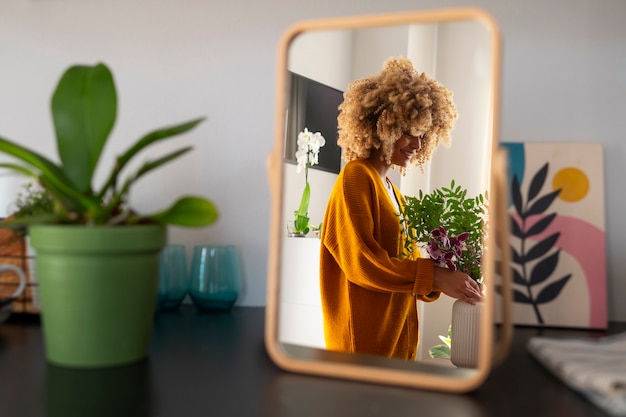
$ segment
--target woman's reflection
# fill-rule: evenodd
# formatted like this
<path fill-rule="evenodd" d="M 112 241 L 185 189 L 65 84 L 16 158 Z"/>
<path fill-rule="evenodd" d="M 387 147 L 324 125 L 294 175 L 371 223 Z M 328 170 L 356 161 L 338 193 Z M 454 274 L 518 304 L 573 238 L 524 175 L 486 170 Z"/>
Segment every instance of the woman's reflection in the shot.
<path fill-rule="evenodd" d="M 411 163 L 421 167 L 441 143 L 449 147 L 450 137 L 457 115 L 451 92 L 437 81 L 422 73 L 417 73 L 408 59 L 400 57 L 387 60 L 380 74 L 352 82 L 345 93 L 338 119 L 339 135 L 338 142 L 347 163 L 337 178 L 326 209 L 321 236 L 320 269 L 320 283 L 326 347 L 330 350 L 354 353 L 366 353 L 411 360 L 415 359 L 418 343 L 418 318 L 416 300 L 436 301 L 442 293 L 471 302 L 483 299 L 478 285 L 466 274 L 435 266 L 432 260 L 420 257 L 417 247 L 412 258 L 398 259 L 403 247 L 403 232 L 398 218 L 404 201 L 403 197 L 387 176 L 388 171 L 397 166 L 402 173 Z"/>

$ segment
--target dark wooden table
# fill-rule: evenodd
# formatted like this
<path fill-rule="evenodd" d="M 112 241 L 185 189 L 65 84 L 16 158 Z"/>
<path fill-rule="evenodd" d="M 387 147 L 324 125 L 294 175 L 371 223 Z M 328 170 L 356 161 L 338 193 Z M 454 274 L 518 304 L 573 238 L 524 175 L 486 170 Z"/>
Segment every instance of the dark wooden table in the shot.
<path fill-rule="evenodd" d="M 37 320 L 14 317 L 7 323 L 0 325 L 0 417 L 92 417 L 161 416 L 174 417 L 197 416 L 342 416 L 447 416 L 522 416 L 526 417 L 559 416 L 606 416 L 600 410 L 563 384 L 549 373 L 525 351 L 525 342 L 533 335 L 564 336 L 603 335 L 598 332 L 517 328 L 511 353 L 503 364 L 495 368 L 483 386 L 468 395 L 449 394 L 287 373 L 276 367 L 266 354 L 263 342 L 264 308 L 235 308 L 227 314 L 200 314 L 191 306 L 184 306 L 180 311 L 156 316 L 151 355 L 148 359 L 132 365 L 104 370 L 74 370 L 46 364 L 41 331 Z M 611 323 L 610 332 L 626 331 L 626 323 Z"/>

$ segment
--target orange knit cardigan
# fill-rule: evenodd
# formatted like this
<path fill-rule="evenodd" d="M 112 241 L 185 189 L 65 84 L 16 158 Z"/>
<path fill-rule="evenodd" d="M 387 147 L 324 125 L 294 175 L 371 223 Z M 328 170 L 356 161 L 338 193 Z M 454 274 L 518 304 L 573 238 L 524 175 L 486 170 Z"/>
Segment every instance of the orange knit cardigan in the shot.
<path fill-rule="evenodd" d="M 434 262 L 425 258 L 399 260 L 398 256 L 402 249 L 401 230 L 398 214 L 376 170 L 367 159 L 357 159 L 346 164 L 340 173 L 330 196 L 323 222 L 321 237 L 320 268 L 320 283 L 326 347 L 330 350 L 354 353 L 365 353 L 414 360 L 418 344 L 418 320 L 416 298 L 429 302 L 439 298 L 440 292 L 433 291 Z M 394 192 L 401 204 L 405 200 L 394 186 Z"/>

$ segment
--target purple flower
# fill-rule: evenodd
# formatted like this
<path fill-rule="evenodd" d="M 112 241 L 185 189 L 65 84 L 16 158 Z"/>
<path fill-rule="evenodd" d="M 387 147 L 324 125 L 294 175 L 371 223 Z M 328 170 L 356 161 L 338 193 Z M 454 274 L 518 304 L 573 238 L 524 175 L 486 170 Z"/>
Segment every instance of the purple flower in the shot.
<path fill-rule="evenodd" d="M 429 255 L 435 262 L 437 266 L 446 267 L 454 271 L 458 270 L 457 263 L 461 258 L 464 251 L 467 250 L 466 243 L 469 236 L 469 232 L 464 232 L 455 237 L 449 237 L 446 230 L 442 225 L 431 232 L 427 248 L 427 251 Z"/>

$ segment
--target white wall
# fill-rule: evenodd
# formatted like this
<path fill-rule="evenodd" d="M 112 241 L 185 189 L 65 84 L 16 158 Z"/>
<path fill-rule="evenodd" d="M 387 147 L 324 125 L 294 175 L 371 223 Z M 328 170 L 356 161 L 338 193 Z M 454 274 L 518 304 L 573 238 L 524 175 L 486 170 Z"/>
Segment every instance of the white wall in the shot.
<path fill-rule="evenodd" d="M 290 71 L 315 80 L 338 90 L 344 91 L 348 82 L 352 79 L 350 71 L 352 59 L 351 52 L 353 42 L 351 30 L 328 30 L 315 32 L 306 32 L 297 36 L 290 45 L 287 66 Z"/>
<path fill-rule="evenodd" d="M 353 42 L 352 31 L 324 31 L 303 33 L 295 38 L 289 49 L 287 69 L 291 71 L 344 92 L 351 79 L 352 58 L 351 53 Z M 323 220 L 326 204 L 337 176 L 336 174 L 316 169 L 309 169 L 309 179 L 311 195 L 309 209 L 309 217 L 311 225 L 319 225 Z M 284 191 L 283 212 L 287 223 L 294 220 L 293 212 L 298 209 L 306 182 L 304 172 L 297 173 L 295 163 L 285 163 L 284 174 Z M 329 143 L 337 138 L 328 137 L 329 132 L 321 132 Z M 320 152 L 325 152 L 323 147 Z"/>
<path fill-rule="evenodd" d="M 621 254 L 626 228 L 623 210 L 626 200 L 621 182 L 626 176 L 626 145 L 623 113 L 626 108 L 626 4 L 621 0 L 389 0 L 384 2 L 367 0 L 256 0 L 233 0 L 226 2 L 211 0 L 17 0 L 0 2 L 0 134 L 37 148 L 44 154 L 55 156 L 47 107 L 49 96 L 61 72 L 71 63 L 103 60 L 112 66 L 121 93 L 120 119 L 107 152 L 108 161 L 130 141 L 151 128 L 206 114 L 210 119 L 180 142 L 197 144 L 195 153 L 141 182 L 134 198 L 142 209 L 161 208 L 177 193 L 196 192 L 214 199 L 223 215 L 217 224 L 205 230 L 172 230 L 171 240 L 191 244 L 198 242 L 234 243 L 241 247 L 244 259 L 245 288 L 239 305 L 264 305 L 265 289 L 269 196 L 265 174 L 265 156 L 272 148 L 276 48 L 280 36 L 289 25 L 298 20 L 347 15 L 472 5 L 484 8 L 498 20 L 504 38 L 502 123 L 501 136 L 504 141 L 599 142 L 605 146 L 609 295 L 609 318 L 626 321 L 626 304 L 619 298 L 626 293 L 626 259 Z"/>

